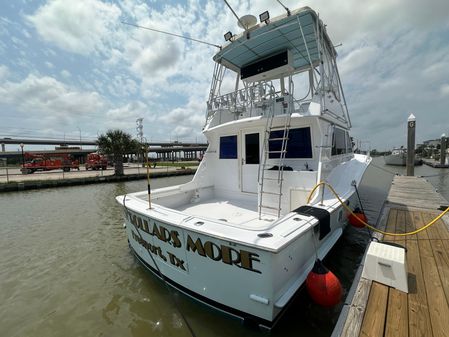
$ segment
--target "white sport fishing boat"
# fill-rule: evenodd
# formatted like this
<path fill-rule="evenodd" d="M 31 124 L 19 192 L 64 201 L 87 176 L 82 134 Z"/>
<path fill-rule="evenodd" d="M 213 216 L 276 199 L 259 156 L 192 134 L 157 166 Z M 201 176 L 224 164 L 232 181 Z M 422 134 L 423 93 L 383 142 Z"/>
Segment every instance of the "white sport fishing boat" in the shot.
<path fill-rule="evenodd" d="M 384 158 L 385 164 L 389 165 L 400 166 L 406 166 L 407 158 L 407 151 L 405 148 L 401 147 L 402 148 L 397 148 L 393 149 L 392 153 L 389 155 L 384 156 Z M 422 160 L 418 159 L 414 159 L 414 165 L 422 165 Z"/>
<path fill-rule="evenodd" d="M 326 32 L 325 26 L 312 9 L 305 7 L 271 19 L 265 11 L 263 21 L 257 25 L 253 16 L 243 18 L 244 32 L 236 36 L 228 35 L 229 41 L 213 58 L 215 65 L 207 108 L 206 122 L 203 130 L 209 145 L 193 179 L 186 184 L 152 190 L 150 207 L 147 191 L 118 196 L 117 201 L 125 207 L 125 225 L 131 250 L 146 267 L 157 274 L 161 273 L 169 284 L 204 303 L 241 318 L 253 320 L 264 326 L 271 327 L 291 301 L 311 270 L 317 257 L 323 259 L 342 234 L 347 222 L 346 213 L 333 193 L 322 187 L 313 194 L 309 204 L 306 200 L 316 184 L 323 180 L 334 187 L 340 198 L 353 209 L 359 205 L 354 192 L 371 160 L 368 156 L 353 153 L 349 130 L 351 125 L 336 64 L 336 52 Z M 222 82 L 226 71 L 235 77 L 235 89 L 223 95 Z M 305 88 L 301 98 L 298 93 L 301 86 Z"/>

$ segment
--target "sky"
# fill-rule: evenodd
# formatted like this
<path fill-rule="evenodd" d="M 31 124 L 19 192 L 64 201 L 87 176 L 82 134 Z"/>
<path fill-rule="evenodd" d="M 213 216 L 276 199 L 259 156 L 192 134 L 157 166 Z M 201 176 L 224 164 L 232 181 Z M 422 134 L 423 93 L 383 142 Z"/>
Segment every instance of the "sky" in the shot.
<path fill-rule="evenodd" d="M 148 141 L 204 141 L 201 131 L 205 121 L 206 105 L 214 65 L 212 59 L 217 48 L 124 25 L 122 21 L 172 32 L 220 45 L 224 44 L 223 34 L 228 31 L 239 32 L 236 20 L 222 0 L 161 1 L 39 0 L 0 0 L 0 137 L 35 137 L 77 139 L 92 139 L 112 128 L 119 128 L 136 136 L 136 118 L 143 118 L 144 135 Z M 306 6 L 313 8 L 327 25 L 328 32 L 339 54 L 337 61 L 353 127 L 350 133 L 373 149 L 384 150 L 406 144 L 406 119 L 412 112 L 417 118 L 417 142 L 440 137 L 443 132 L 449 135 L 449 0 L 378 0 L 374 1 L 352 0 L 322 0 L 310 1 L 284 0 L 284 4 L 291 9 Z M 267 9 L 273 17 L 286 11 L 274 0 L 243 1 L 229 0 L 230 4 L 239 15 L 252 14 L 257 16 Z"/>

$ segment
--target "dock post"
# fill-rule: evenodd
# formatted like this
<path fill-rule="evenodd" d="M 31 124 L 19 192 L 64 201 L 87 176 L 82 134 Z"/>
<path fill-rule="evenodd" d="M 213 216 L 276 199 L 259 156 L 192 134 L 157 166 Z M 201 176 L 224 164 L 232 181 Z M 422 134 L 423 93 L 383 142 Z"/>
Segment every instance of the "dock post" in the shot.
<path fill-rule="evenodd" d="M 447 139 L 445 134 L 444 132 L 441 136 L 440 155 L 440 163 L 443 167 L 445 165 L 446 157 Z"/>
<path fill-rule="evenodd" d="M 408 122 L 407 143 L 407 157 L 406 166 L 407 176 L 414 176 L 414 172 L 415 152 L 415 138 L 416 124 L 416 120 L 415 115 L 411 114 L 408 118 Z"/>

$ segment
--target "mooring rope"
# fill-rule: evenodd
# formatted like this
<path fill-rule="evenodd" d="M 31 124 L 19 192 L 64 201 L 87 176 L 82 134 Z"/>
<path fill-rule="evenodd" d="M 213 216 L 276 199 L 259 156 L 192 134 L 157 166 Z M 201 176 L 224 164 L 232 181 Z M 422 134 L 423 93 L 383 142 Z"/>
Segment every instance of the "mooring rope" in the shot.
<path fill-rule="evenodd" d="M 383 231 L 374 227 L 370 225 L 366 222 L 357 217 L 357 216 L 350 207 L 343 202 L 337 193 L 331 185 L 326 182 L 322 181 L 315 186 L 311 191 L 308 196 L 307 203 L 309 204 L 312 197 L 317 188 L 321 186 L 326 187 L 333 193 L 343 207 L 351 214 L 357 218 L 360 222 L 373 231 L 386 235 L 397 236 L 404 236 L 413 235 L 418 233 L 426 229 L 431 226 L 443 217 L 447 213 L 449 212 L 449 206 L 440 214 L 435 218 L 431 221 L 422 227 L 413 231 L 404 233 L 394 233 Z"/>
<path fill-rule="evenodd" d="M 359 203 L 362 212 L 365 213 L 365 212 L 358 190 L 355 180 L 352 182 L 352 186 L 354 186 L 355 190 Z M 371 238 L 372 236 L 371 230 L 367 227 L 365 226 L 368 232 L 368 234 Z"/>

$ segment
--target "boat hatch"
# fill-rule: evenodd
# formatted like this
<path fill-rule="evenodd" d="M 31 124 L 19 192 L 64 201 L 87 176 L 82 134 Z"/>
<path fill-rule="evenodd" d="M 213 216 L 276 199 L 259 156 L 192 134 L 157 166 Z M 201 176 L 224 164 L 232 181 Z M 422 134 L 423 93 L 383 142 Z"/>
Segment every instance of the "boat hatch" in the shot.
<path fill-rule="evenodd" d="M 243 34 L 234 41 L 225 47 L 214 56 L 214 61 L 220 63 L 233 70 L 241 73 L 242 69 L 257 62 L 273 56 L 279 55 L 288 50 L 291 54 L 291 61 L 290 66 L 297 70 L 310 66 L 310 59 L 315 66 L 319 61 L 319 50 L 317 36 L 317 16 L 315 12 L 309 8 L 303 8 L 287 16 L 280 19 L 274 19 L 267 25 L 264 23 L 259 24 L 255 30 L 250 29 L 249 34 L 249 39 L 247 34 Z M 332 46 L 329 41 L 326 34 L 324 34 L 328 46 Z M 303 30 L 304 40 L 301 33 L 298 33 L 299 27 Z M 335 53 L 334 48 L 330 47 L 333 53 Z"/>

